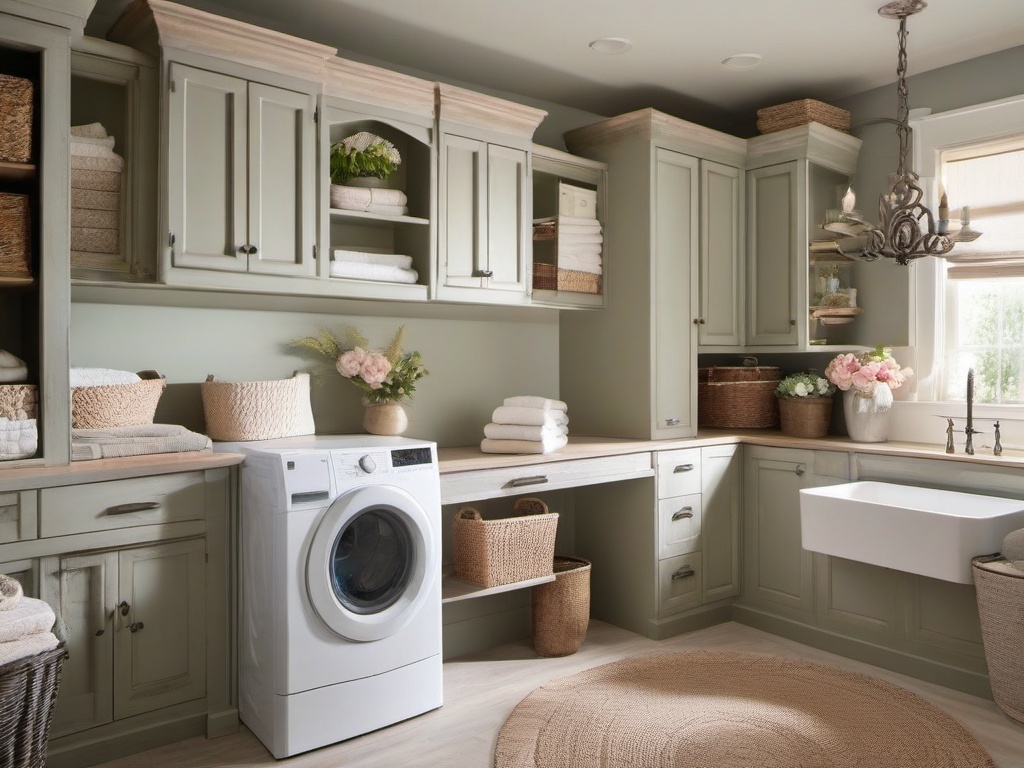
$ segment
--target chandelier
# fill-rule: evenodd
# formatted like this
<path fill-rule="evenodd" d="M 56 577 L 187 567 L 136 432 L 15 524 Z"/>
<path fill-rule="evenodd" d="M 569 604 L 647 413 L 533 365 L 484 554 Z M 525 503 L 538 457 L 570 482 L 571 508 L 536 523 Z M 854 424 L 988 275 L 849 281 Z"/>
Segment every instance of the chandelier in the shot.
<path fill-rule="evenodd" d="M 881 7 L 878 12 L 882 17 L 899 19 L 897 82 L 898 111 L 896 120 L 899 151 L 897 171 L 889 176 L 889 191 L 879 197 L 879 226 L 873 226 L 854 209 L 852 191 L 844 200 L 843 209 L 837 220 L 824 225 L 825 229 L 844 235 L 860 236 L 859 257 L 870 262 L 884 257 L 906 267 L 912 260 L 927 256 L 943 256 L 950 252 L 956 242 L 976 238 L 980 235 L 965 225 L 957 234 L 948 234 L 944 205 L 940 210 L 939 228 L 930 210 L 922 204 L 924 194 L 919 184 L 919 176 L 906 165 L 910 141 L 908 90 L 906 82 L 907 60 L 907 17 L 923 10 L 928 4 L 922 0 L 896 0 Z"/>

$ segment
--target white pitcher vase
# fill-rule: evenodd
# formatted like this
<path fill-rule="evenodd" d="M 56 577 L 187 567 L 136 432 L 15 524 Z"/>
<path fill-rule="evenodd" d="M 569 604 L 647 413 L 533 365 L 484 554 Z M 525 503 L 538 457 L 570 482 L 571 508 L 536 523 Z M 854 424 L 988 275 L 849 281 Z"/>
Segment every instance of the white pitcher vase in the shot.
<path fill-rule="evenodd" d="M 844 415 L 848 434 L 853 441 L 860 442 L 885 442 L 889 437 L 891 408 L 881 409 L 877 408 L 873 399 L 851 389 L 843 392 L 843 403 Z"/>

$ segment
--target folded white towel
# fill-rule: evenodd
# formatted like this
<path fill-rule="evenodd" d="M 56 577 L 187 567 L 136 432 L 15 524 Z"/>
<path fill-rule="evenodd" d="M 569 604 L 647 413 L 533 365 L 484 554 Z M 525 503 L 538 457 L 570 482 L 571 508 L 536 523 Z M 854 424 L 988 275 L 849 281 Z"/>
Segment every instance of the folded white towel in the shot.
<path fill-rule="evenodd" d="M 12 662 L 55 649 L 60 642 L 52 632 L 42 632 L 18 640 L 0 643 L 0 666 Z"/>
<path fill-rule="evenodd" d="M 482 440 L 480 448 L 482 452 L 489 453 L 532 454 L 541 454 L 553 452 L 567 445 L 567 437 L 563 435 L 557 438 L 545 439 L 540 441 L 522 440 L 498 440 L 487 438 Z"/>
<path fill-rule="evenodd" d="M 503 405 L 511 407 L 524 407 L 567 412 L 568 407 L 565 402 L 555 399 L 546 398 L 538 396 L 512 396 L 504 399 Z"/>
<path fill-rule="evenodd" d="M 499 406 L 492 414 L 491 422 L 499 424 L 511 424 L 541 426 L 550 425 L 555 426 L 568 424 L 568 417 L 566 413 L 561 411 L 541 409 L 540 408 Z"/>
<path fill-rule="evenodd" d="M 0 575 L 0 611 L 9 611 L 14 609 L 19 603 L 23 595 L 23 589 L 20 583 L 12 577 L 5 575 Z"/>
<path fill-rule="evenodd" d="M 103 429 L 73 429 L 71 436 L 73 461 L 168 453 L 179 453 L 211 450 L 212 442 L 208 436 L 193 432 L 180 425 L 151 424 L 137 426 Z"/>
<path fill-rule="evenodd" d="M 567 425 L 548 425 L 540 426 L 488 423 L 484 428 L 484 436 L 491 439 L 504 440 L 530 440 L 534 441 L 555 438 L 568 434 Z"/>
<path fill-rule="evenodd" d="M 336 261 L 343 261 L 353 263 L 378 264 L 398 267 L 402 269 L 412 269 L 412 257 L 406 255 L 379 253 L 373 253 L 361 251 L 355 251 L 340 249 L 333 249 L 333 256 Z"/>
<path fill-rule="evenodd" d="M 579 258 L 592 260 L 599 263 L 602 258 L 603 247 L 602 244 L 587 244 L 559 243 L 558 248 L 558 256 L 571 256 Z"/>
<path fill-rule="evenodd" d="M 414 270 L 379 264 L 366 264 L 342 261 L 332 261 L 330 265 L 330 273 L 331 277 L 413 284 L 418 280 L 418 273 Z"/>
<path fill-rule="evenodd" d="M 565 225 L 559 224 L 558 229 L 558 235 L 560 240 L 568 238 L 591 237 L 601 237 L 601 228 L 599 224 L 593 227 L 578 225 Z"/>
<path fill-rule="evenodd" d="M 86 145 L 90 145 L 108 149 L 113 151 L 115 146 L 115 139 L 113 136 L 95 137 L 85 137 L 72 134 L 71 139 L 71 154 L 76 155 L 76 148 Z"/>
<path fill-rule="evenodd" d="M 560 245 L 575 244 L 599 244 L 603 243 L 603 236 L 600 234 L 589 234 L 579 233 L 581 234 L 565 233 L 559 231 L 558 240 Z"/>
<path fill-rule="evenodd" d="M 560 227 L 564 225 L 575 225 L 600 229 L 600 222 L 593 218 L 575 217 L 561 215 L 563 216 L 558 216 L 557 220 Z"/>
<path fill-rule="evenodd" d="M 330 185 L 330 198 L 331 206 L 339 209 L 363 211 L 371 204 L 371 190 L 367 188 L 350 187 L 341 185 Z"/>
<path fill-rule="evenodd" d="M 380 205 L 371 203 L 366 209 L 367 212 L 381 215 L 398 216 L 405 215 L 408 211 L 406 206 L 402 205 Z"/>
<path fill-rule="evenodd" d="M 9 460 L 32 457 L 35 453 L 38 445 L 38 431 L 36 418 L 12 420 L 0 416 L 0 460 Z"/>
<path fill-rule="evenodd" d="M 50 631 L 54 625 L 55 617 L 53 609 L 44 601 L 23 596 L 16 606 L 10 610 L 0 612 L 0 644 L 22 639 L 28 636 Z"/>
<path fill-rule="evenodd" d="M 563 269 L 586 272 L 599 275 L 603 274 L 603 268 L 600 263 L 594 264 L 592 261 L 584 260 L 569 256 L 560 256 L 558 262 L 558 267 Z"/>
<path fill-rule="evenodd" d="M 142 380 L 135 372 L 114 369 L 98 368 L 70 368 L 70 387 L 101 386 L 135 383 Z"/>
<path fill-rule="evenodd" d="M 0 383 L 13 383 L 22 382 L 27 378 L 28 372 L 26 363 L 14 354 L 0 349 Z"/>
<path fill-rule="evenodd" d="M 70 134 L 72 137 L 87 138 L 93 138 L 100 139 L 109 137 L 105 128 L 99 121 L 94 123 L 79 125 L 70 127 Z"/>
<path fill-rule="evenodd" d="M 407 205 L 408 200 L 406 195 L 402 190 L 392 189 L 384 189 L 370 188 L 370 204 L 376 206 L 394 206 L 403 207 Z"/>
<path fill-rule="evenodd" d="M 105 171 L 119 173 L 123 171 L 124 162 L 122 158 L 112 153 L 112 156 L 101 156 L 81 154 L 73 154 L 71 157 L 71 168 L 74 170 Z"/>
<path fill-rule="evenodd" d="M 93 157 L 123 159 L 110 148 L 104 145 L 76 141 L 74 137 L 71 138 L 71 157 Z"/>

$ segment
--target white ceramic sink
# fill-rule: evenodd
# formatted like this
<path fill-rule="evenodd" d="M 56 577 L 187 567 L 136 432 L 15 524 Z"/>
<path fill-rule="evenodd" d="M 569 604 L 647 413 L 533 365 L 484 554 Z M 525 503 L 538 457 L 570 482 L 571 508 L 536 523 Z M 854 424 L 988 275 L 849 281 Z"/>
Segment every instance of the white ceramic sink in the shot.
<path fill-rule="evenodd" d="M 959 583 L 973 583 L 971 560 L 974 556 L 999 552 L 1005 535 L 1024 526 L 1024 501 L 975 494 L 868 481 L 800 490 L 802 545 L 804 549 Z"/>

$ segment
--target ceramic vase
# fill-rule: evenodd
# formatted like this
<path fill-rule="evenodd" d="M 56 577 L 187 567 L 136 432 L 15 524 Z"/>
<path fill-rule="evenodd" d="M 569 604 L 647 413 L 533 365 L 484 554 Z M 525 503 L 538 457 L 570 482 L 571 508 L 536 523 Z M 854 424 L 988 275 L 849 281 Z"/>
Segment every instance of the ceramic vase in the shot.
<path fill-rule="evenodd" d="M 408 427 L 408 418 L 403 405 L 397 402 L 373 403 L 364 402 L 364 410 L 363 427 L 369 434 L 392 436 L 402 435 Z"/>
<path fill-rule="evenodd" d="M 345 186 L 379 189 L 387 189 L 386 180 L 376 177 L 354 177 L 345 182 Z"/>
<path fill-rule="evenodd" d="M 854 389 L 845 391 L 843 397 L 844 415 L 848 434 L 853 441 L 860 442 L 884 442 L 888 439 L 891 410 L 873 410 L 873 400 L 858 394 Z"/>
<path fill-rule="evenodd" d="M 833 402 L 831 397 L 793 397 L 791 398 L 778 398 L 781 431 L 785 434 L 791 436 L 809 438 L 822 438 L 827 436 L 831 421 Z"/>

